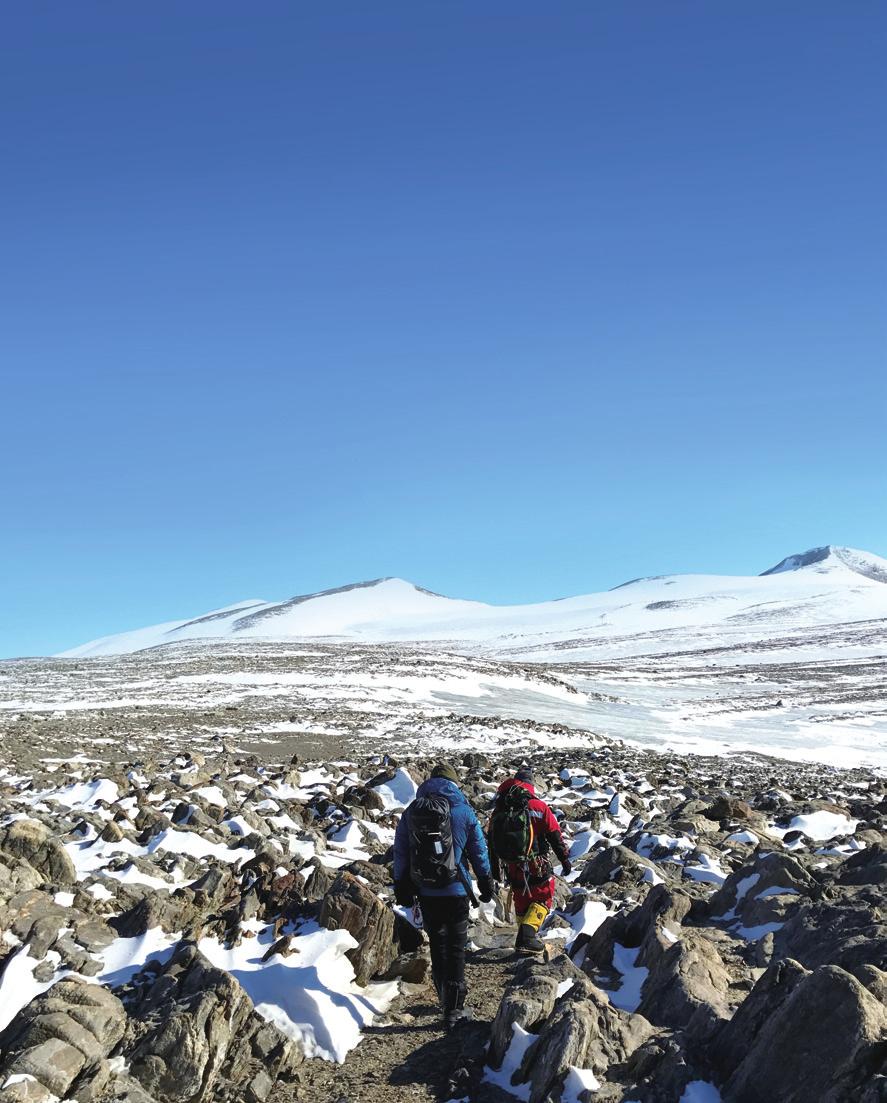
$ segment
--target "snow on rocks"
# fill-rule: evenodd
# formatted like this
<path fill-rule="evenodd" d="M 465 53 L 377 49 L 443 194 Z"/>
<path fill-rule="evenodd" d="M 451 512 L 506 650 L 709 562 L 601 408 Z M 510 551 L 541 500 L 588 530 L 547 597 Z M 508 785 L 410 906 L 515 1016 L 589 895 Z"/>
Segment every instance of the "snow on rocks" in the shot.
<path fill-rule="evenodd" d="M 104 1089 L 144 1100 L 268 1099 L 275 1086 L 321 1062 L 359 1062 L 363 1031 L 401 1008 L 414 985 L 428 1003 L 427 957 L 421 932 L 391 905 L 391 849 L 398 817 L 436 760 L 369 756 L 275 763 L 251 754 L 219 749 L 115 767 L 75 763 L 76 779 L 57 769 L 11 766 L 0 779 L 0 1076 L 0 1102 L 12 1091 L 56 1089 L 82 1100 Z M 787 1064 L 804 1060 L 788 1026 L 799 1005 L 774 972 L 786 960 L 810 994 L 839 1001 L 847 1054 L 836 1064 L 836 1085 L 854 1085 L 871 1064 L 887 982 L 877 966 L 887 960 L 887 928 L 879 919 L 887 876 L 884 781 L 871 776 L 743 758 L 722 761 L 649 754 L 617 744 L 479 752 L 471 742 L 448 755 L 481 819 L 487 815 L 498 783 L 526 761 L 563 826 L 575 871 L 557 882 L 556 908 L 543 928 L 544 960 L 516 963 L 489 1032 L 489 1051 L 471 1080 L 471 1099 L 502 1089 L 527 1100 L 666 1101 L 743 1097 L 750 1082 L 744 1049 L 770 1061 L 758 1028 L 763 1009 L 774 1016 Z M 472 915 L 470 988 L 483 990 L 485 953 L 498 953 L 512 938 L 503 894 Z M 50 998 L 76 1023 L 85 988 L 108 996 L 108 1015 L 124 1029 L 86 1039 L 57 1018 L 59 1035 L 39 1035 Z M 35 1050 L 46 1041 L 66 1072 L 64 1085 Z"/>
<path fill-rule="evenodd" d="M 787 1026 L 789 1012 L 776 1009 L 783 1065 L 800 1071 L 794 1088 L 790 1071 L 780 1070 L 781 1091 L 766 1098 L 806 1103 L 815 1098 L 856 1099 L 874 1068 L 876 1035 L 883 1044 L 884 975 L 874 964 L 887 961 L 887 926 L 879 921 L 878 891 L 887 883 L 883 782 L 875 783 L 879 804 L 854 798 L 853 787 L 825 774 L 783 772 L 779 788 L 771 783 L 780 766 L 731 763 L 729 792 L 721 769 L 714 800 L 707 791 L 705 765 L 659 760 L 653 799 L 626 824 L 610 802 L 602 813 L 588 804 L 577 812 L 571 780 L 605 791 L 608 769 L 602 764 L 585 772 L 556 760 L 544 763 L 550 801 L 562 808 L 573 835 L 586 835 L 574 850 L 577 872 L 570 902 L 560 908 L 542 934 L 552 946 L 566 921 L 573 935 L 565 942 L 570 959 L 586 974 L 584 984 L 559 985 L 558 959 L 518 972 L 501 1005 L 489 1053 L 488 1080 L 525 1099 L 569 1098 L 577 1082 L 571 1070 L 587 1069 L 598 1085 L 588 1098 L 612 1103 L 699 1100 L 758 1100 L 756 1062 L 781 1059 L 764 1045 L 738 1069 L 748 1043 L 728 1033 L 753 994 L 766 966 L 786 955 L 799 959 L 796 971 L 813 976 L 834 966 L 846 975 L 816 981 L 848 1004 L 842 1020 L 846 1054 L 835 1060 L 835 1076 L 807 1059 L 807 1041 Z M 596 1061 L 586 1048 L 585 1015 L 602 1000 L 641 1032 L 634 1049 Z M 592 904 L 602 905 L 601 920 L 582 930 L 577 921 Z M 719 1060 L 721 1038 L 727 1039 L 736 1059 Z M 641 795 L 638 777 L 620 786 Z M 845 840 L 846 849 L 821 847 L 832 839 Z M 611 1023 L 598 1028 L 612 1037 L 617 1028 Z M 852 845 L 856 831 L 864 834 L 860 849 Z M 828 1094 L 835 1084 L 846 1094 Z"/>

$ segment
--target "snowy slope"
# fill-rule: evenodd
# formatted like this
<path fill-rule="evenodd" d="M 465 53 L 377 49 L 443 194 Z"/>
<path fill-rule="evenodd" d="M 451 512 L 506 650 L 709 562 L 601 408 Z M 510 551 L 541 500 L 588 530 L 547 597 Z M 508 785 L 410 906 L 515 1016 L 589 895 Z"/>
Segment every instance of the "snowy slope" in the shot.
<path fill-rule="evenodd" d="M 759 576 L 675 575 L 638 579 L 606 592 L 536 604 L 500 607 L 443 597 L 399 579 L 381 579 L 277 602 L 245 602 L 189 620 L 166 623 L 97 640 L 63 653 L 67 657 L 120 654 L 184 640 L 207 639 L 351 639 L 365 642 L 440 641 L 458 649 L 552 661 L 572 661 L 610 654 L 648 654 L 787 637 L 799 630 L 887 618 L 887 560 L 868 552 L 829 546 L 789 557 Z"/>

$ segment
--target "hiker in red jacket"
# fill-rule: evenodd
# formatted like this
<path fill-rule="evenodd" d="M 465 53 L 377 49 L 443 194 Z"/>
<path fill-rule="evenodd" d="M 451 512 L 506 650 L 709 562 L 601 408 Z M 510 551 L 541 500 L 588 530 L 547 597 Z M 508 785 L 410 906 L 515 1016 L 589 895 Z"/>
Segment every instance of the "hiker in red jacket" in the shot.
<path fill-rule="evenodd" d="M 551 909 L 555 890 L 555 881 L 551 864 L 546 855 L 552 850 L 561 864 L 563 876 L 569 874 L 572 868 L 559 825 L 550 807 L 535 795 L 532 772 L 525 767 L 500 785 L 488 830 L 488 848 L 494 878 L 499 878 L 502 867 L 513 894 L 513 900 L 519 924 L 516 945 L 519 951 L 537 953 L 545 948 L 538 936 L 538 931 Z"/>

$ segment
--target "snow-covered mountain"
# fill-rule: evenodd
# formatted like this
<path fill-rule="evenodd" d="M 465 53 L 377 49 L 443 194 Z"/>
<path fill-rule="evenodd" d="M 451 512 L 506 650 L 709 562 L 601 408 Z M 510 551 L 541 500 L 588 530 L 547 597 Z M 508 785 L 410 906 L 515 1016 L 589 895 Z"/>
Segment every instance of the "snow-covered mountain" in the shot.
<path fill-rule="evenodd" d="M 669 575 L 637 579 L 605 592 L 528 605 L 496 606 L 445 597 L 398 578 L 379 579 L 276 602 L 250 600 L 186 620 L 169 622 L 92 641 L 63 653 L 66 658 L 128 653 L 188 639 L 299 639 L 358 640 L 366 643 L 406 641 L 447 643 L 451 649 L 560 662 L 629 654 L 651 654 L 789 637 L 800 630 L 887 618 L 887 560 L 866 551 L 828 546 L 789 556 L 759 576 Z"/>

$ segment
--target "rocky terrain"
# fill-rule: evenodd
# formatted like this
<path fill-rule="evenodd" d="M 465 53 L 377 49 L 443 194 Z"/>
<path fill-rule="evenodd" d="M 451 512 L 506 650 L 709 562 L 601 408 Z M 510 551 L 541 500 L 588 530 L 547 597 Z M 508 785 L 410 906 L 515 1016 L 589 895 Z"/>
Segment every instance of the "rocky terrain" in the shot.
<path fill-rule="evenodd" d="M 444 1036 L 432 1004 L 423 935 L 391 900 L 391 846 L 396 818 L 433 762 L 410 740 L 361 750 L 354 731 L 321 748 L 290 731 L 286 743 L 245 742 L 242 730 L 195 745 L 158 736 L 132 706 L 127 714 L 94 718 L 93 743 L 74 742 L 77 717 L 44 721 L 57 735 L 54 752 L 6 730 L 0 793 L 0 1100 L 156 1101 L 425 1100 L 594 1100 L 603 1103 L 873 1103 L 887 1099 L 887 924 L 883 914 L 887 866 L 887 784 L 878 774 L 743 755 L 725 759 L 650 752 L 554 724 L 440 713 L 427 721 L 454 741 L 447 752 L 480 816 L 486 815 L 496 784 L 520 763 L 529 760 L 569 839 L 575 871 L 558 885 L 558 907 L 542 931 L 548 948 L 543 960 L 515 959 L 507 893 L 474 914 L 468 979 L 476 1022 Z M 488 750 L 471 749 L 472 732 L 497 734 Z"/>
<path fill-rule="evenodd" d="M 598 658 L 593 662 L 542 663 L 465 654 L 439 647 L 310 641 L 213 640 L 169 644 L 132 654 L 76 659 L 25 659 L 0 662 L 0 740 L 40 759 L 69 759 L 72 743 L 86 758 L 119 761 L 162 753 L 172 744 L 214 755 L 226 745 L 248 752 L 285 759 L 294 752 L 321 758 L 378 750 L 495 749 L 546 744 L 555 729 L 561 746 L 593 743 L 590 732 L 644 746 L 717 753 L 751 749 L 787 758 L 886 768 L 887 760 L 887 619 L 878 622 L 805 632 L 763 643 Z"/>

